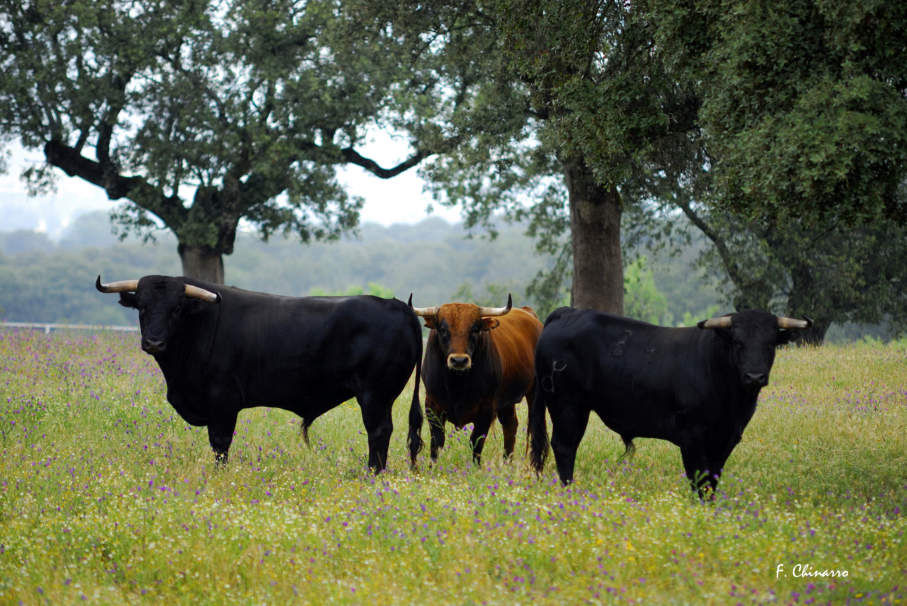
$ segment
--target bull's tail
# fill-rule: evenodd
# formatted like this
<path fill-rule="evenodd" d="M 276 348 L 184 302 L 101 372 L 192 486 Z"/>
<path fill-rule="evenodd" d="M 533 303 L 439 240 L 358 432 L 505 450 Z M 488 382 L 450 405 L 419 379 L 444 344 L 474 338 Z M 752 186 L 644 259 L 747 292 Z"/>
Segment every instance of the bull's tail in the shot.
<path fill-rule="evenodd" d="M 307 447 L 311 447 L 308 430 L 314 419 L 307 418 L 303 418 L 301 422 L 300 428 L 302 436 Z"/>
<path fill-rule="evenodd" d="M 530 392 L 526 394 L 527 410 L 526 438 L 525 445 L 524 456 L 528 456 L 530 448 L 530 444 L 532 435 L 530 429 L 530 421 L 532 414 L 532 410 L 537 401 L 537 384 L 533 378 L 533 384 Z"/>
<path fill-rule="evenodd" d="M 635 445 L 632 437 L 622 435 L 621 437 L 625 447 L 624 453 L 620 456 L 618 460 L 626 460 L 629 462 L 633 457 L 635 453 Z"/>
<path fill-rule="evenodd" d="M 538 475 L 542 472 L 548 454 L 549 442 L 547 433 L 546 414 L 546 396 L 544 391 L 541 387 L 538 374 L 536 380 L 534 401 L 529 405 L 527 430 L 530 438 L 531 449 L 530 454 L 530 463 Z"/>
<path fill-rule="evenodd" d="M 419 397 L 421 370 L 423 350 L 421 327 L 418 331 L 418 353 L 415 370 L 415 381 L 413 389 L 413 393 L 409 415 L 409 429 L 407 441 L 412 468 L 416 466 L 417 457 L 423 446 L 423 442 L 420 434 L 423 421 L 423 415 Z"/>

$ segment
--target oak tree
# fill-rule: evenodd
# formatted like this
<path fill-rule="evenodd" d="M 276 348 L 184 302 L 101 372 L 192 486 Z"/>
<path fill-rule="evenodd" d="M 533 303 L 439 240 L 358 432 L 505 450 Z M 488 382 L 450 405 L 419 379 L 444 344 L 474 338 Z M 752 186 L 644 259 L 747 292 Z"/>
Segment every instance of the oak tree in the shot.
<path fill-rule="evenodd" d="M 336 168 L 343 164 L 358 165 L 378 177 L 388 179 L 417 164 L 431 152 L 413 139 L 410 157 L 388 168 L 360 152 L 369 128 L 381 127 L 385 110 L 400 82 L 408 80 L 407 64 L 398 60 L 392 41 L 361 37 L 335 1 L 257 1 L 1 0 L 0 5 L 0 134 L 20 140 L 24 147 L 43 150 L 46 165 L 26 171 L 31 189 L 47 188 L 60 172 L 101 187 L 111 201 L 123 201 L 114 215 L 122 228 L 147 234 L 160 223 L 176 234 L 184 275 L 223 283 L 223 256 L 232 252 L 240 221 L 255 227 L 264 238 L 276 232 L 295 232 L 303 240 L 330 238 L 356 226 L 362 201 L 348 196 L 337 181 Z M 420 132 L 418 124 L 408 123 L 410 133 Z"/>

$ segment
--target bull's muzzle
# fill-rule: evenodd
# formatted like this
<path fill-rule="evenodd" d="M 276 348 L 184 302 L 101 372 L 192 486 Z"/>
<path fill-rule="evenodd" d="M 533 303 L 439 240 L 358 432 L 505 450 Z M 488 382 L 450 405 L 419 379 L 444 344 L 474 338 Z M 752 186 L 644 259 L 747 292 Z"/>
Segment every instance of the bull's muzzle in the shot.
<path fill-rule="evenodd" d="M 747 372 L 744 376 L 744 384 L 751 386 L 765 387 L 768 383 L 768 374 L 760 372 Z"/>
<path fill-rule="evenodd" d="M 450 354 L 447 358 L 447 365 L 450 370 L 461 372 L 468 371 L 471 367 L 471 357 L 467 354 Z"/>
<path fill-rule="evenodd" d="M 152 355 L 156 354 L 161 353 L 166 349 L 166 344 L 163 340 L 147 339 L 143 338 L 141 342 L 141 346 L 144 351 Z"/>

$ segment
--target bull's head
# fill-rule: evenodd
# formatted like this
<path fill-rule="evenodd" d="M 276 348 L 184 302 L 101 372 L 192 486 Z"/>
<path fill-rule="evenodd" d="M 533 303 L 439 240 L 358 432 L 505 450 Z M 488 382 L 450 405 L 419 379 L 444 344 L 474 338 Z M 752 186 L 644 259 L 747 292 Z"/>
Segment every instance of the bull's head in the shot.
<path fill-rule="evenodd" d="M 784 345 L 797 338 L 799 330 L 805 329 L 812 325 L 812 321 L 808 319 L 797 319 L 785 317 L 778 317 L 768 312 L 756 310 L 747 310 L 736 313 L 713 318 L 698 323 L 698 328 L 714 330 L 730 343 L 732 362 L 738 371 L 740 380 L 745 386 L 758 388 L 767 385 L 777 346 Z"/>
<path fill-rule="evenodd" d="M 164 352 L 171 336 L 178 327 L 182 319 L 196 311 L 202 306 L 219 302 L 219 294 L 187 283 L 182 279 L 164 276 L 146 276 L 138 280 L 129 280 L 102 284 L 99 275 L 96 282 L 96 289 L 105 293 L 120 293 L 120 305 L 138 309 L 142 339 L 141 343 L 143 350 L 152 355 Z"/>
<path fill-rule="evenodd" d="M 509 294 L 506 306 L 500 308 L 479 306 L 474 304 L 460 303 L 450 303 L 439 306 L 423 308 L 412 307 L 410 298 L 410 304 L 415 314 L 422 317 L 426 326 L 437 333 L 437 339 L 449 369 L 458 372 L 465 372 L 471 369 L 473 356 L 482 334 L 495 328 L 500 324 L 497 317 L 508 313 L 512 307 L 512 298 Z"/>

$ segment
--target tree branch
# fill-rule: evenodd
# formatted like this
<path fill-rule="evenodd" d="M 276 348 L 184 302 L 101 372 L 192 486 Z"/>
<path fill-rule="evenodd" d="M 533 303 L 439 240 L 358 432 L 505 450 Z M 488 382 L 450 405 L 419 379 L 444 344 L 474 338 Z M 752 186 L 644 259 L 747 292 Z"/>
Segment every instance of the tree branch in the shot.
<path fill-rule="evenodd" d="M 124 76 L 118 74 L 110 76 L 110 80 L 113 88 L 119 98 L 114 98 L 113 94 L 107 99 L 108 110 L 98 126 L 99 132 L 96 147 L 96 156 L 101 166 L 110 166 L 110 146 L 114 127 L 125 102 L 125 92 L 127 84 L 131 78 L 131 74 Z"/>
<path fill-rule="evenodd" d="M 119 174 L 111 163 L 102 163 L 85 158 L 75 149 L 66 145 L 58 140 L 50 140 L 45 144 L 44 153 L 48 163 L 64 171 L 67 175 L 78 177 L 104 189 L 109 199 L 116 200 L 127 198 L 140 207 L 153 213 L 162 219 L 166 225 L 175 231 L 182 224 L 187 214 L 178 195 L 165 196 L 156 188 L 140 177 L 125 177 Z"/>
<path fill-rule="evenodd" d="M 351 147 L 340 149 L 343 159 L 347 162 L 361 167 L 378 177 L 384 179 L 389 179 L 411 168 L 419 163 L 425 158 L 435 152 L 430 152 L 418 151 L 407 159 L 391 168 L 384 168 L 377 164 L 374 160 L 364 157 Z"/>
<path fill-rule="evenodd" d="M 733 256 L 723 240 L 691 207 L 687 200 L 678 197 L 675 202 L 681 210 L 700 231 L 713 242 L 725 268 L 732 281 L 740 287 L 746 283 L 741 274 L 738 266 L 733 260 Z"/>

